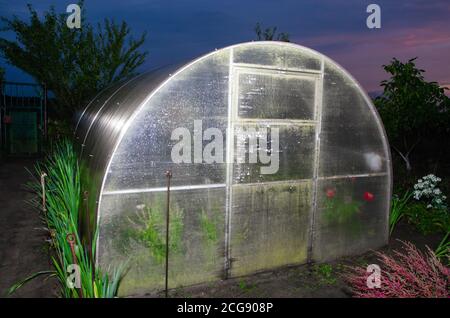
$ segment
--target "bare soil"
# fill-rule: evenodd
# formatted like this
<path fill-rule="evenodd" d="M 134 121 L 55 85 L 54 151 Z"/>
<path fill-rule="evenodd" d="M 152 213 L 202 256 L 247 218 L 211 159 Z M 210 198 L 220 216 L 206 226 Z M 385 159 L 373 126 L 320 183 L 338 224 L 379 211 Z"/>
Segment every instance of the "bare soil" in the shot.
<path fill-rule="evenodd" d="M 39 213 L 27 205 L 26 200 L 30 199 L 32 194 L 27 192 L 23 186 L 29 179 L 29 174 L 24 167 L 32 168 L 34 161 L 21 159 L 0 160 L 0 297 L 6 297 L 8 289 L 14 284 L 39 271 L 52 269 L 46 249 L 45 236 Z M 31 281 L 18 290 L 13 296 L 22 298 L 37 297 L 55 297 L 56 283 L 54 279 L 45 279 L 45 275 Z"/>

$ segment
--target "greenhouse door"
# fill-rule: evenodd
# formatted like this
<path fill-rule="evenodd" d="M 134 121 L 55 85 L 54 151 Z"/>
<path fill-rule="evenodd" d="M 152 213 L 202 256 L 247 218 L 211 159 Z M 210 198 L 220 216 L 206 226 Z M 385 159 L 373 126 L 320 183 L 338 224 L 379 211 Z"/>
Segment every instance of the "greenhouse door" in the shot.
<path fill-rule="evenodd" d="M 230 133 L 229 137 L 232 141 L 229 168 L 227 172 L 228 207 L 228 274 L 233 277 L 283 266 L 307 262 L 310 233 L 316 170 L 315 166 L 316 150 L 318 146 L 318 110 L 321 99 L 321 87 L 322 83 L 320 72 L 280 71 L 234 63 L 231 68 L 231 99 Z M 260 157 L 257 163 L 250 163 L 249 159 L 267 145 L 267 153 L 271 155 L 271 164 L 276 167 L 274 160 L 278 160 L 278 170 L 269 174 L 263 174 L 261 168 L 270 164 L 261 163 Z M 257 147 L 252 147 L 248 137 L 255 133 L 261 136 L 267 135 L 267 144 L 258 141 Z M 279 142 L 276 146 L 277 134 Z"/>

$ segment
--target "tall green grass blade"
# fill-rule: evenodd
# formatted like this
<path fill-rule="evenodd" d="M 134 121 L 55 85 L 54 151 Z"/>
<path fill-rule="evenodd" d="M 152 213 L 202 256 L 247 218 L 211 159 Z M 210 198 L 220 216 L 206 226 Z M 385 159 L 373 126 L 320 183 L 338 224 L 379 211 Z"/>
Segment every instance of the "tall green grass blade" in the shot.
<path fill-rule="evenodd" d="M 16 292 L 16 291 L 27 283 L 36 278 L 43 275 L 51 275 L 55 274 L 55 271 L 40 271 L 35 273 L 16 283 L 8 289 L 7 294 L 7 296 L 9 296 Z"/>

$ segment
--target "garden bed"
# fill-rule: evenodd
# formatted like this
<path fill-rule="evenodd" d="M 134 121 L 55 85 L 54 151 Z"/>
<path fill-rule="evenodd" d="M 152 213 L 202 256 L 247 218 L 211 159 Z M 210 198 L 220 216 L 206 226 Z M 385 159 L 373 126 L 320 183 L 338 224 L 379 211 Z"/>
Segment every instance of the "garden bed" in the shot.
<path fill-rule="evenodd" d="M 373 252 L 368 252 L 362 255 L 342 258 L 331 263 L 294 266 L 257 274 L 251 276 L 181 288 L 170 291 L 170 297 L 191 298 L 206 298 L 210 297 L 227 298 L 243 297 L 270 298 L 304 298 L 315 297 L 320 298 L 351 297 L 351 292 L 348 286 L 340 276 L 347 265 L 377 264 L 377 259 Z M 413 226 L 402 220 L 396 227 L 391 236 L 389 244 L 379 250 L 391 255 L 394 250 L 400 250 L 404 247 L 400 241 L 408 241 L 416 245 L 419 250 L 425 251 L 425 245 L 433 249 L 438 245 L 442 238 L 442 234 L 436 234 L 424 235 L 415 230 Z M 164 293 L 155 294 L 139 295 L 139 297 L 163 297 Z"/>
<path fill-rule="evenodd" d="M 0 271 L 0 291 L 2 298 L 11 285 L 36 271 L 51 269 L 44 231 L 40 231 L 41 223 L 38 213 L 23 202 L 32 194 L 26 192 L 22 185 L 28 180 L 29 176 L 24 167 L 32 168 L 33 160 L 17 160 L 9 162 L 3 162 L 0 171 L 1 199 L 2 203 L 0 229 L 1 236 L 0 247 L 2 261 Z M 328 297 L 351 297 L 350 290 L 346 283 L 339 277 L 345 265 L 365 264 L 378 263 L 372 251 L 359 256 L 343 258 L 333 263 L 296 266 L 262 273 L 246 277 L 170 290 L 170 297 Z M 380 250 L 391 254 L 394 249 L 399 250 L 403 247 L 400 240 L 411 242 L 424 252 L 426 244 L 433 249 L 437 246 L 442 238 L 442 234 L 423 235 L 403 219 L 398 223 L 393 232 L 389 244 Z M 42 278 L 29 282 L 16 292 L 15 297 L 57 297 L 58 287 L 55 279 L 45 280 Z M 152 297 L 162 297 L 164 293 L 139 296 Z"/>

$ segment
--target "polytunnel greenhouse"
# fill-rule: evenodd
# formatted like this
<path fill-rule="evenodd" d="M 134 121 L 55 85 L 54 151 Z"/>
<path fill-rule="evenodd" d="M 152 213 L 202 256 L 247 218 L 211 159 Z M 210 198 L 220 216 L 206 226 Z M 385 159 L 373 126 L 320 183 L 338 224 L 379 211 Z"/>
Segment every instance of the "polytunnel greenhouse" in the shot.
<path fill-rule="evenodd" d="M 111 268 L 128 261 L 129 270 L 120 287 L 120 295 L 141 294 L 164 289 L 165 279 L 167 171 L 171 171 L 170 202 L 168 285 L 173 288 L 246 275 L 290 265 L 331 260 L 347 255 L 357 254 L 386 244 L 388 239 L 388 220 L 392 180 L 389 147 L 381 121 L 371 101 L 359 85 L 344 69 L 322 54 L 295 44 L 271 41 L 244 43 L 217 50 L 184 65 L 157 69 L 112 86 L 99 93 L 82 112 L 76 128 L 75 137 L 80 150 L 82 167 L 90 178 L 89 191 L 94 221 L 99 227 L 97 262 L 102 268 Z M 255 142 L 253 136 L 265 135 Z"/>

